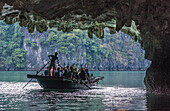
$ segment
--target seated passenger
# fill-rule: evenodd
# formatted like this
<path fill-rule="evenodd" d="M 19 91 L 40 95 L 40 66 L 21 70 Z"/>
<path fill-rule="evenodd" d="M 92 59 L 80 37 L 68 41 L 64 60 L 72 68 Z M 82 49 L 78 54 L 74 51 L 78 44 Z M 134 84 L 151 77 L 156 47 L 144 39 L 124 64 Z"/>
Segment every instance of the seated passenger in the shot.
<path fill-rule="evenodd" d="M 48 66 L 47 68 L 44 72 L 45 76 L 48 76 Z"/>
<path fill-rule="evenodd" d="M 89 78 L 90 81 L 94 81 L 95 79 L 95 77 L 93 76 L 93 72 Z"/>
<path fill-rule="evenodd" d="M 74 68 L 73 75 L 73 76 L 75 79 L 79 79 L 80 78 L 77 71 L 77 68 Z"/>
<path fill-rule="evenodd" d="M 60 67 L 57 67 L 55 72 L 55 76 L 58 77 L 60 77 Z"/>
<path fill-rule="evenodd" d="M 69 70 L 70 73 L 69 78 L 72 79 L 74 78 L 74 73 L 73 75 L 74 72 L 73 67 L 70 67 L 70 72 Z"/>
<path fill-rule="evenodd" d="M 85 69 L 85 71 L 88 77 L 89 77 L 89 74 L 88 69 Z"/>
<path fill-rule="evenodd" d="M 86 73 L 84 68 L 82 67 L 82 63 L 80 66 L 80 70 L 79 68 L 80 72 L 79 75 L 81 80 L 88 80 L 88 77 Z"/>
<path fill-rule="evenodd" d="M 70 66 L 68 65 L 66 67 L 68 73 L 70 70 Z"/>
<path fill-rule="evenodd" d="M 88 80 L 88 78 L 87 74 L 86 74 L 84 69 L 81 69 L 81 71 L 79 75 L 82 81 L 83 80 Z"/>
<path fill-rule="evenodd" d="M 60 70 L 60 77 L 63 77 L 63 73 L 64 71 L 63 72 L 63 67 L 61 67 Z"/>
<path fill-rule="evenodd" d="M 67 69 L 65 68 L 63 73 L 63 77 L 66 78 L 67 78 Z"/>

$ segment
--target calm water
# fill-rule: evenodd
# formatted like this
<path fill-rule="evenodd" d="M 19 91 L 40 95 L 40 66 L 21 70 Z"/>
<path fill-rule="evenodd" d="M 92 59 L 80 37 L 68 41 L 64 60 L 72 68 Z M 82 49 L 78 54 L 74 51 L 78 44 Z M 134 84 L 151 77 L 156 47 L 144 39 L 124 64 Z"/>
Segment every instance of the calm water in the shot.
<path fill-rule="evenodd" d="M 20 71 L 10 72 L 0 71 L 0 110 L 11 111 L 9 110 L 30 111 L 68 111 L 72 111 L 76 110 L 77 111 L 81 110 L 88 111 L 102 111 L 107 110 L 105 111 L 134 110 L 141 110 L 158 111 L 156 110 L 163 111 L 170 111 L 170 98 L 166 96 L 156 95 L 146 93 L 145 87 L 143 83 L 144 75 L 145 77 L 145 72 L 141 71 L 136 71 L 132 72 L 128 71 L 98 71 L 90 72 L 97 76 L 105 76 L 104 80 L 99 82 L 94 89 L 88 90 L 78 90 L 74 92 L 65 92 L 49 91 L 45 91 L 40 87 L 36 81 L 32 82 L 24 89 L 21 88 L 30 80 L 26 78 L 26 74 L 30 73 L 33 74 L 36 72 L 30 72 Z"/>

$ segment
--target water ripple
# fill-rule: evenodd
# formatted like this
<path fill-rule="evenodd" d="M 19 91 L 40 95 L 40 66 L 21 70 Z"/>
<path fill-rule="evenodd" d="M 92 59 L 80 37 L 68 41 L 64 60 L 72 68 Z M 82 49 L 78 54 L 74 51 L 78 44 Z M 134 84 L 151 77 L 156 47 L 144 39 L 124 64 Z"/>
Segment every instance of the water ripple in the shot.
<path fill-rule="evenodd" d="M 107 87 L 97 86 L 93 89 L 89 90 L 80 90 L 73 92 L 67 92 L 49 91 L 45 91 L 36 83 L 30 83 L 25 89 L 21 88 L 27 83 L 25 82 L 0 82 L 0 110 L 19 110 L 23 109 L 28 110 L 58 110 L 90 110 L 88 111 L 94 110 L 94 109 L 99 111 L 108 110 L 146 110 L 146 98 L 145 93 L 146 95 L 146 90 L 142 88 L 134 88 L 112 87 Z"/>

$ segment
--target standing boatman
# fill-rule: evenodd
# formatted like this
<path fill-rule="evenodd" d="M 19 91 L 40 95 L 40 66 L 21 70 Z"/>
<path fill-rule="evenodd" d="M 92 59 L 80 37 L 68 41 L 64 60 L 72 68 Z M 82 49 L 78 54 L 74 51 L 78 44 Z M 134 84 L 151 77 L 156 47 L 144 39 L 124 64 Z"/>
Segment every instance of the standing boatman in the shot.
<path fill-rule="evenodd" d="M 55 55 L 48 55 L 49 58 L 51 62 L 50 61 L 50 66 L 48 68 L 48 76 L 51 76 L 51 71 L 50 71 L 53 66 L 52 76 L 56 76 L 54 75 L 55 73 L 55 68 L 56 70 L 55 64 L 55 60 L 57 60 L 58 67 L 59 65 L 60 67 L 58 57 L 57 55 L 59 54 L 56 52 L 55 51 Z"/>

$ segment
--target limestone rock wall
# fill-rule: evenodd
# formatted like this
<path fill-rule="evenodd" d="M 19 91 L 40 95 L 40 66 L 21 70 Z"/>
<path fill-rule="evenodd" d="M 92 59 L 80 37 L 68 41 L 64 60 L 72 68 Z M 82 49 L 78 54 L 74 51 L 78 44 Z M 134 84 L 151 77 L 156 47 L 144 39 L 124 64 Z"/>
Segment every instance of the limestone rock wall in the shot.
<path fill-rule="evenodd" d="M 108 54 L 110 55 L 107 59 L 101 57 L 98 61 L 93 58 L 92 57 L 91 62 L 87 60 L 87 56 L 92 56 L 94 52 L 95 53 L 97 54 L 97 52 L 95 52 L 87 51 L 88 47 L 82 44 L 81 46 L 77 45 L 74 47 L 77 47 L 75 52 L 64 53 L 58 52 L 58 49 L 62 49 L 57 46 L 58 40 L 54 42 L 49 42 L 50 46 L 46 44 L 45 46 L 40 45 L 40 39 L 45 38 L 47 41 L 50 34 L 50 31 L 41 33 L 37 32 L 35 32 L 31 34 L 28 32 L 27 28 L 22 28 L 22 30 L 24 34 L 23 43 L 23 47 L 27 52 L 28 57 L 27 58 L 27 68 L 32 69 L 40 69 L 45 64 L 49 61 L 48 56 L 48 55 L 53 54 L 56 50 L 58 53 L 60 63 L 62 66 L 67 65 L 72 65 L 74 62 L 76 67 L 79 67 L 80 64 L 83 64 L 83 66 L 90 69 L 91 70 L 146 70 L 150 64 L 150 61 L 147 60 L 143 58 L 144 52 L 139 43 L 135 43 L 129 36 L 121 32 L 116 35 L 110 35 L 110 38 L 117 36 L 116 39 L 109 39 L 103 40 L 97 39 L 99 43 L 99 46 L 104 46 L 109 53 L 113 53 L 113 55 Z M 88 41 L 87 35 L 85 31 L 81 31 L 87 36 L 83 39 L 87 41 Z M 125 50 L 130 51 L 129 54 L 125 54 Z M 26 42 L 26 40 L 30 40 L 30 43 Z M 72 50 L 68 47 L 67 46 L 68 50 Z M 107 29 L 105 29 L 105 31 L 110 31 Z M 72 44 L 71 40 L 70 42 L 66 42 Z M 107 44 L 106 40 L 110 42 Z M 51 46 L 52 44 L 53 48 L 51 50 Z M 116 42 L 116 40 L 122 42 Z M 111 58 L 114 57 L 114 59 Z M 80 43 L 82 42 L 81 40 Z"/>
<path fill-rule="evenodd" d="M 141 6 L 141 22 L 140 20 L 138 29 L 140 29 L 142 40 L 143 45 L 146 52 L 146 53 L 145 57 L 150 60 L 152 61 L 152 63 L 149 69 L 147 70 L 145 79 L 145 83 L 148 90 L 148 91 L 162 93 L 162 92 L 168 94 L 170 91 L 170 68 L 169 70 L 170 62 L 170 44 L 170 33 L 170 4 L 167 0 L 157 1 L 152 0 L 148 0 L 146 5 L 146 3 Z"/>

